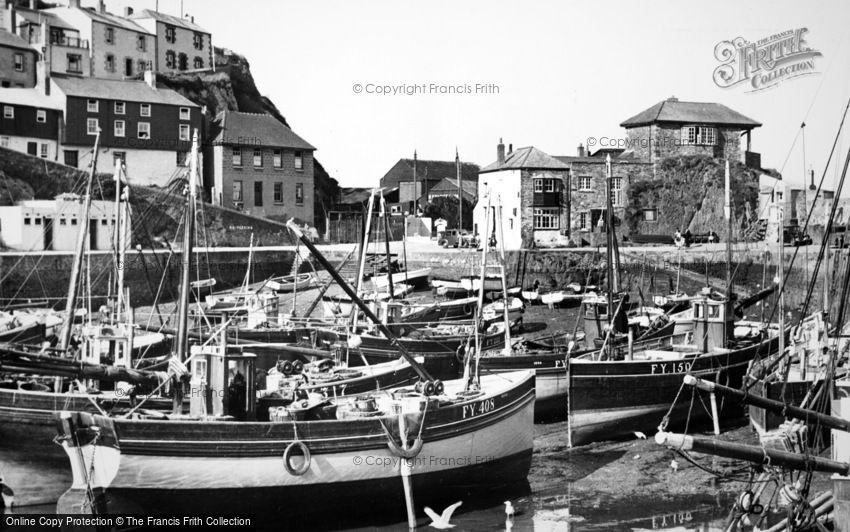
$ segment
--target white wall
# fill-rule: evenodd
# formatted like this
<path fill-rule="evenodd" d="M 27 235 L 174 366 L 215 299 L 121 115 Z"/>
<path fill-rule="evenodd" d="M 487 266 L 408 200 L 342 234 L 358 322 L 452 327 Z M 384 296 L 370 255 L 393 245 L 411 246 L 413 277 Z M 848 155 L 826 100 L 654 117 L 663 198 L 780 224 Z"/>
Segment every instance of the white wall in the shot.
<path fill-rule="evenodd" d="M 131 184 L 145 186 L 154 185 L 164 187 L 177 173 L 179 169 L 185 168 L 177 166 L 177 151 L 121 149 L 106 148 L 101 150 L 98 156 L 98 171 L 111 173 L 114 168 L 114 152 L 122 152 L 126 154 L 125 160 L 127 176 Z M 78 149 L 78 168 L 85 169 L 91 163 L 91 148 L 83 146 L 62 146 L 62 149 Z"/>
<path fill-rule="evenodd" d="M 45 235 L 48 223 L 52 236 L 52 250 L 61 251 L 71 251 L 75 249 L 80 227 L 83 204 L 81 199 L 33 200 L 22 201 L 16 206 L 0 207 L 0 238 L 7 247 L 22 251 L 40 251 L 45 249 Z M 116 227 L 114 208 L 114 202 L 93 200 L 90 213 L 90 223 L 98 226 L 94 230 L 97 236 L 94 249 L 99 250 L 111 250 L 113 233 Z"/>
<path fill-rule="evenodd" d="M 478 200 L 473 213 L 473 222 L 479 237 L 484 237 L 483 233 L 485 222 L 485 208 L 487 204 L 487 196 L 489 193 L 491 207 L 501 204 L 502 210 L 502 223 L 505 250 L 513 250 L 520 249 L 522 245 L 521 227 L 522 223 L 522 216 L 520 192 L 521 188 L 521 170 L 505 170 L 503 171 L 483 174 L 479 175 L 478 188 Z"/>
<path fill-rule="evenodd" d="M 27 146 L 29 142 L 33 142 L 37 143 L 38 149 L 36 156 L 41 157 L 41 152 L 43 144 L 47 146 L 47 155 L 45 158 L 49 160 L 57 160 L 58 144 L 55 140 L 51 140 L 31 137 L 11 136 L 0 135 L 0 146 L 5 147 L 23 153 L 27 153 Z"/>

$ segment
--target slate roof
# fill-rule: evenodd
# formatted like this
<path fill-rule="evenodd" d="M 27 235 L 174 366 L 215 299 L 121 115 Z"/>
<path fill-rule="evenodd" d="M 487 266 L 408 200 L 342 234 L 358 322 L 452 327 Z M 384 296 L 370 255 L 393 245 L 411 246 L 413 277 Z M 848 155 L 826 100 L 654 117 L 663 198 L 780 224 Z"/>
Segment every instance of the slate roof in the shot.
<path fill-rule="evenodd" d="M 16 34 L 10 32 L 5 30 L 0 30 L 0 46 L 28 50 L 34 53 L 34 50 L 29 46 L 28 42 Z"/>
<path fill-rule="evenodd" d="M 86 7 L 76 8 L 64 6 L 64 7 L 51 8 L 44 11 L 53 14 L 60 15 L 66 11 L 77 10 L 85 15 L 93 21 L 118 27 L 128 30 L 149 35 L 154 35 L 133 21 L 111 13 L 102 13 L 93 8 Z"/>
<path fill-rule="evenodd" d="M 308 150 L 317 149 L 295 133 L 289 128 L 269 114 L 240 112 L 234 111 L 223 111 L 217 115 L 212 127 L 213 144 L 229 145 L 249 143 L 253 145 L 270 147 L 293 148 Z"/>
<path fill-rule="evenodd" d="M 506 155 L 504 164 L 500 164 L 496 161 L 487 166 L 479 172 L 482 173 L 512 169 L 539 169 L 562 170 L 568 170 L 569 166 L 563 162 L 532 146 L 517 149 Z"/>
<path fill-rule="evenodd" d="M 687 123 L 699 123 L 738 126 L 744 129 L 751 129 L 763 125 L 721 104 L 709 102 L 686 102 L 675 99 L 667 99 L 656 104 L 621 123 L 621 127 L 628 128 L 642 126 L 660 122 Z"/>
<path fill-rule="evenodd" d="M 61 110 L 54 100 L 49 97 L 44 95 L 43 91 L 33 88 L 4 88 L 0 90 L 0 104 L 7 104 L 34 107 L 41 109 L 46 109 Z"/>
<path fill-rule="evenodd" d="M 427 160 L 416 159 L 416 173 L 417 181 L 434 184 L 448 177 L 457 177 L 456 164 L 454 160 L 447 161 Z M 406 158 L 398 160 L 388 172 L 380 180 L 381 187 L 389 187 L 396 186 L 401 182 L 412 182 L 413 176 L 414 158 Z M 477 176 L 480 168 L 473 163 L 461 162 L 461 177 L 464 181 L 469 180 L 477 181 Z"/>
<path fill-rule="evenodd" d="M 71 96 L 98 99 L 104 99 L 173 105 L 189 107 L 199 107 L 197 105 L 173 90 L 164 88 L 153 89 L 145 81 L 100 79 L 81 77 L 62 77 L 55 75 L 51 78 L 66 96 Z"/>
<path fill-rule="evenodd" d="M 145 9 L 140 12 L 132 14 L 129 19 L 144 19 L 151 18 L 164 23 L 194 31 L 209 34 L 210 32 L 188 19 L 185 19 L 157 11 L 148 9 Z"/>
<path fill-rule="evenodd" d="M 31 24 L 40 24 L 42 20 L 47 22 L 49 26 L 59 28 L 76 31 L 76 28 L 56 14 L 43 10 L 35 11 L 19 8 L 17 12 L 18 17 L 25 20 Z"/>
<path fill-rule="evenodd" d="M 457 178 L 445 178 L 431 188 L 429 192 L 432 193 L 436 191 L 443 191 L 456 192 L 458 187 Z M 464 194 L 475 196 L 477 195 L 478 184 L 477 181 L 471 180 L 462 180 L 461 186 Z"/>

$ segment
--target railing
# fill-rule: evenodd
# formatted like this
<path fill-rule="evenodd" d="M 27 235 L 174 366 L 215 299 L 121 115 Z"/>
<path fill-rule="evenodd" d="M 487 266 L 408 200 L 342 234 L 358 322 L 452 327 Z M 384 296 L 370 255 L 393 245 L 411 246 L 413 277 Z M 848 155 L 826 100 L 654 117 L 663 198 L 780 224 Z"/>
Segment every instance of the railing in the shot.
<path fill-rule="evenodd" d="M 64 46 L 87 49 L 89 48 L 89 44 L 88 40 L 82 39 L 76 37 L 60 36 L 53 35 L 50 39 L 50 44 Z"/>

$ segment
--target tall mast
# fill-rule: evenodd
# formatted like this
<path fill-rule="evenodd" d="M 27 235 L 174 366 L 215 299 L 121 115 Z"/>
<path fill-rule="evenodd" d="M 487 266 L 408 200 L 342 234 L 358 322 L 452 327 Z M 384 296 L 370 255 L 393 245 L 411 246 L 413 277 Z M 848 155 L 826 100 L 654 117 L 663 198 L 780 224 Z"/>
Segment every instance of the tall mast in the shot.
<path fill-rule="evenodd" d="M 383 194 L 383 190 L 380 191 L 380 211 L 383 222 L 385 237 L 385 250 L 387 265 L 387 272 L 388 292 L 390 300 L 394 300 L 394 283 L 392 275 L 392 270 L 390 242 L 390 229 L 388 217 L 389 214 L 386 208 L 386 202 Z M 405 261 L 405 269 L 407 269 L 406 259 Z"/>
<path fill-rule="evenodd" d="M 414 204 L 413 215 L 416 216 L 418 215 L 419 200 L 419 196 L 417 190 L 417 153 L 414 149 L 413 170 L 413 188 Z"/>
<path fill-rule="evenodd" d="M 112 319 L 116 322 L 120 322 L 121 293 L 118 281 L 118 271 L 121 267 L 121 260 L 119 256 L 121 204 L 121 176 L 122 162 L 120 158 L 115 158 L 114 183 L 115 188 L 114 211 L 114 215 L 115 219 L 113 227 L 112 240 L 112 252 L 113 250 L 115 269 L 110 274 L 110 278 L 109 291 L 115 290 L 115 307 L 112 313 Z M 108 294 L 108 299 L 111 295 L 112 294 Z"/>
<path fill-rule="evenodd" d="M 456 168 L 456 175 L 458 186 L 458 229 L 459 231 L 463 229 L 462 225 L 463 218 L 462 214 L 463 212 L 462 197 L 463 193 L 461 177 L 461 169 L 457 147 L 456 148 L 456 156 L 455 160 Z"/>
<path fill-rule="evenodd" d="M 67 350 L 70 342 L 79 287 L 84 256 L 89 230 L 92 191 L 97 162 L 99 146 L 100 130 L 98 129 L 92 154 L 92 161 L 86 185 L 84 200 L 84 208 L 78 231 L 75 252 L 75 259 L 73 263 L 66 304 L 65 317 L 65 322 L 63 326 L 60 346 L 61 350 Z"/>
<path fill-rule="evenodd" d="M 116 318 L 120 321 L 122 312 L 126 312 L 129 314 L 130 303 L 125 293 L 124 282 L 125 269 L 127 268 L 126 259 L 126 251 L 129 244 L 128 240 L 131 238 L 129 208 L 130 193 L 129 186 L 123 188 L 123 190 L 120 196 L 119 206 L 120 206 L 118 218 L 116 221 L 116 230 L 118 233 L 118 259 L 117 282 L 117 301 Z"/>
<path fill-rule="evenodd" d="M 785 310 L 784 273 L 784 204 L 777 204 L 778 214 L 778 250 L 777 273 L 777 285 L 779 292 L 779 336 L 778 340 L 780 357 L 784 356 L 785 348 L 785 318 L 784 314 Z M 784 193 L 783 195 L 783 203 L 784 201 Z M 774 195 L 775 200 L 777 195 Z"/>
<path fill-rule="evenodd" d="M 732 249 L 731 245 L 732 233 L 732 208 L 731 197 L 730 166 L 728 158 L 725 163 L 725 203 L 724 212 L 727 223 L 726 248 L 726 295 L 729 300 L 732 296 L 732 272 L 731 268 L 732 260 Z M 780 226 L 780 240 L 782 240 L 782 229 Z"/>
<path fill-rule="evenodd" d="M 188 322 L 190 279 L 192 263 L 195 211 L 195 202 L 197 198 L 198 148 L 198 133 L 195 129 L 193 136 L 192 150 L 190 157 L 187 208 L 186 206 L 182 250 L 180 296 L 178 303 L 178 326 L 176 342 L 177 343 L 176 356 L 181 362 L 185 360 L 188 350 Z"/>
<path fill-rule="evenodd" d="M 613 216 L 612 211 L 613 207 L 611 199 L 611 189 L 612 171 L 610 155 L 606 155 L 606 162 L 606 253 L 607 275 L 608 292 L 607 297 L 607 312 L 609 327 L 613 327 L 613 315 L 614 311 L 613 302 L 613 294 L 618 288 L 615 284 L 613 258 Z"/>
<path fill-rule="evenodd" d="M 371 221 L 373 212 L 374 202 L 376 191 L 373 189 L 370 194 L 367 206 L 365 231 L 361 240 L 360 259 L 357 272 L 357 276 L 355 286 L 355 292 L 359 297 L 362 291 L 363 281 L 368 245 L 368 241 L 371 228 Z M 357 324 L 358 311 L 356 305 L 352 305 L 350 320 L 352 332 Z"/>

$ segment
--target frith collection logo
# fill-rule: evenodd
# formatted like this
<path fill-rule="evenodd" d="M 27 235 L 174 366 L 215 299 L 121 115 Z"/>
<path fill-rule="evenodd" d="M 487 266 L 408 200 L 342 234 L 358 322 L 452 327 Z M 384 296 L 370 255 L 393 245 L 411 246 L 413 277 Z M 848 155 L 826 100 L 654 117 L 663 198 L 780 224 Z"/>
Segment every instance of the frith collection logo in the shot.
<path fill-rule="evenodd" d="M 821 52 L 808 47 L 805 38 L 808 28 L 799 28 L 778 33 L 751 43 L 742 37 L 718 43 L 714 49 L 715 58 L 722 63 L 714 71 L 713 80 L 720 88 L 731 88 L 747 82 L 751 88 L 748 92 L 758 91 L 777 86 L 781 82 L 804 75 L 815 74 L 815 59 L 822 56 Z"/>

